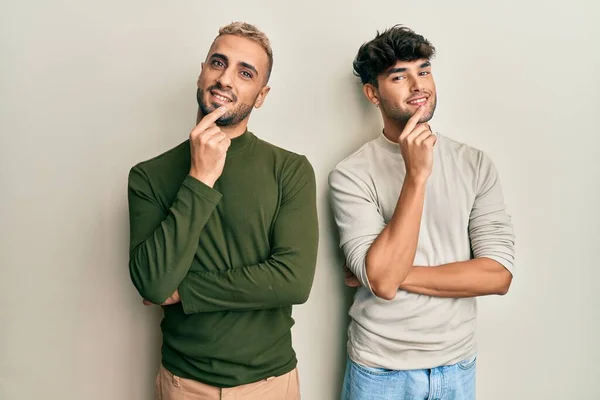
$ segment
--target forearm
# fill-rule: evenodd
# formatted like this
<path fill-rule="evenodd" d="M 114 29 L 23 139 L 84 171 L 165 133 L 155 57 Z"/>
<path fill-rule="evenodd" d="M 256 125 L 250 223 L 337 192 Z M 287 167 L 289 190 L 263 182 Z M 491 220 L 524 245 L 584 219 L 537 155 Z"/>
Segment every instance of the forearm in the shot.
<path fill-rule="evenodd" d="M 274 224 L 269 258 L 263 262 L 252 265 L 237 267 L 221 272 L 189 272 L 179 287 L 179 291 L 184 312 L 188 313 L 230 310 L 245 310 L 268 309 L 304 303 L 308 298 L 314 277 L 318 246 L 318 225 L 316 203 L 316 186 L 313 171 L 306 159 L 302 159 L 303 165 L 297 167 L 284 180 L 282 184 L 284 188 L 281 208 Z"/>
<path fill-rule="evenodd" d="M 218 193 L 210 191 L 192 178 L 187 177 L 166 216 L 149 234 L 148 220 L 156 216 L 155 208 L 150 208 L 149 203 L 132 199 L 130 205 L 131 231 L 131 245 L 129 265 L 131 279 L 141 296 L 155 304 L 160 304 L 175 291 L 188 272 L 198 247 L 198 240 L 205 225 L 220 198 Z"/>
<path fill-rule="evenodd" d="M 381 298 L 392 299 L 395 295 L 399 284 L 404 281 L 413 264 L 417 246 L 425 195 L 426 181 L 418 181 L 407 179 L 403 185 L 395 211 L 390 221 L 370 247 L 366 256 L 366 268 L 368 279 L 375 294 Z"/>
<path fill-rule="evenodd" d="M 414 293 L 438 297 L 448 297 L 453 298 L 472 297 L 496 294 L 503 295 L 508 291 L 512 278 L 511 273 L 499 263 L 491 259 L 483 257 L 466 261 L 446 264 L 435 267 L 412 267 L 403 283 L 399 287 L 399 289 Z"/>
<path fill-rule="evenodd" d="M 303 265 L 290 264 L 272 258 L 265 262 L 250 266 L 231 269 L 224 272 L 189 272 L 179 287 L 179 293 L 185 314 L 231 310 L 250 310 L 269 309 L 305 303 L 308 298 L 314 277 L 315 262 L 307 262 Z"/>

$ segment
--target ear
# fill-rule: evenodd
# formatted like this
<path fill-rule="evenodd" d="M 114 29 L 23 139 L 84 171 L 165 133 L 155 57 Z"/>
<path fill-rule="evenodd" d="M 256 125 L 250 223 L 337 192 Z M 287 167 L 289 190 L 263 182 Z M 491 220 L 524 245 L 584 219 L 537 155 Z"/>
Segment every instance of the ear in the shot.
<path fill-rule="evenodd" d="M 200 80 L 202 72 L 204 68 L 205 64 L 203 61 L 201 64 L 201 71 L 198 77 L 197 82 L 197 86 L 200 87 L 199 84 L 200 86 Z"/>
<path fill-rule="evenodd" d="M 270 91 L 270 87 L 268 86 L 266 86 L 262 88 L 258 95 L 254 105 L 255 108 L 260 108 L 264 102 L 267 96 Z"/>
<path fill-rule="evenodd" d="M 380 102 L 378 90 L 370 83 L 366 83 L 368 84 L 363 85 L 363 92 L 369 101 L 370 102 L 376 106 L 379 106 Z"/>

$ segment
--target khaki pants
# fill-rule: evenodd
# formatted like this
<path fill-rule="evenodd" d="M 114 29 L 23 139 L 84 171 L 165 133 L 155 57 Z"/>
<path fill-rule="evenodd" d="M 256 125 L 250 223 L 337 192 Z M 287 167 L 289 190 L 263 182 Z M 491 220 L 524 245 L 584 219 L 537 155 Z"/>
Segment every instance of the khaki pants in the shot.
<path fill-rule="evenodd" d="M 300 394 L 298 374 L 297 368 L 286 374 L 280 376 L 267 378 L 260 381 L 231 388 L 221 388 L 215 387 L 193 380 L 181 378 L 172 374 L 161 365 L 159 372 L 156 378 L 156 384 L 157 400 L 278 400 L 300 400 Z"/>

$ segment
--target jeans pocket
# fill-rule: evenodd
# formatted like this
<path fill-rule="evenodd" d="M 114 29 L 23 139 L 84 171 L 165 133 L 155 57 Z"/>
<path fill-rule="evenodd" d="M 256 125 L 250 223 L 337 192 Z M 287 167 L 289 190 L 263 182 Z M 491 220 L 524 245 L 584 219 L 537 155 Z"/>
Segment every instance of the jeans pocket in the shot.
<path fill-rule="evenodd" d="M 376 367 L 365 366 L 351 361 L 351 363 L 356 369 L 360 371 L 371 375 L 382 376 L 388 376 L 393 375 L 399 372 L 399 371 L 391 369 Z"/>
<path fill-rule="evenodd" d="M 457 363 L 458 368 L 462 369 L 463 370 L 468 370 L 474 367 L 476 363 L 477 357 L 477 355 L 475 355 L 468 357 L 468 358 Z"/>

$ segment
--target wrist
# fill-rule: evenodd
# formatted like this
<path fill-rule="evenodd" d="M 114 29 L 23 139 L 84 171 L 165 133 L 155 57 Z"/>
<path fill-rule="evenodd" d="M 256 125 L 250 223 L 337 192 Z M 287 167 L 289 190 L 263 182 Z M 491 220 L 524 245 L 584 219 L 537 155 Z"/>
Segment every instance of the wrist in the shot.
<path fill-rule="evenodd" d="M 402 282 L 398 286 L 402 289 L 407 286 L 410 286 L 412 277 L 411 278 L 411 273 L 414 267 L 411 267 L 408 271 Z"/>
<path fill-rule="evenodd" d="M 399 286 L 402 288 L 412 287 L 418 284 L 420 278 L 423 278 L 423 272 L 427 273 L 427 268 L 422 267 L 418 266 L 411 266 L 404 280 Z"/>
<path fill-rule="evenodd" d="M 189 175 L 199 181 L 203 183 L 211 188 L 213 188 L 214 185 L 217 179 L 213 179 L 205 174 L 203 174 L 200 172 L 194 170 L 190 170 Z"/>
<path fill-rule="evenodd" d="M 405 179 L 405 184 L 415 189 L 424 189 L 426 186 L 429 175 L 425 173 L 413 173 L 407 172 Z"/>

